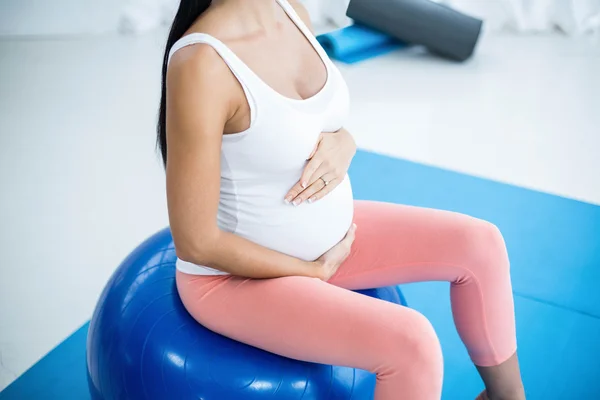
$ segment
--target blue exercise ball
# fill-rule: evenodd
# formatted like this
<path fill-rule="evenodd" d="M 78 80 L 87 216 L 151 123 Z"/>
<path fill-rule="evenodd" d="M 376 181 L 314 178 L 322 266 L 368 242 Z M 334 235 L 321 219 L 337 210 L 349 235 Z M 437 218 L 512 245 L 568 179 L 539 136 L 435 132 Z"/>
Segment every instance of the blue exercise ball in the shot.
<path fill-rule="evenodd" d="M 94 400 L 124 399 L 129 400 L 147 399 L 260 400 L 343 400 L 372 398 L 375 381 L 374 375 L 364 370 L 298 361 L 267 352 L 230 339 L 204 328 L 187 313 L 176 292 L 175 279 L 175 253 L 170 229 L 164 229 L 148 239 L 132 252 L 113 274 L 102 293 L 91 320 L 87 341 L 87 368 L 90 393 Z M 363 294 L 399 304 L 406 304 L 397 286 L 361 291 Z"/>

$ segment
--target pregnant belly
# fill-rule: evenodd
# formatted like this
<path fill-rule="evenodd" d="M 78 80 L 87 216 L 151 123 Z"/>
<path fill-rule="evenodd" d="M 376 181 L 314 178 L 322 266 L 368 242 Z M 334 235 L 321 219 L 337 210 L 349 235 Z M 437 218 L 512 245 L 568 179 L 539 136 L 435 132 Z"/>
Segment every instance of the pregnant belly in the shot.
<path fill-rule="evenodd" d="M 253 214 L 251 218 L 245 218 L 243 210 L 239 210 L 237 225 L 235 233 L 265 247 L 308 261 L 313 261 L 342 240 L 352 223 L 354 206 L 350 181 L 347 176 L 335 189 L 320 200 L 313 203 L 304 203 L 298 206 L 288 205 L 279 200 L 258 218 Z"/>

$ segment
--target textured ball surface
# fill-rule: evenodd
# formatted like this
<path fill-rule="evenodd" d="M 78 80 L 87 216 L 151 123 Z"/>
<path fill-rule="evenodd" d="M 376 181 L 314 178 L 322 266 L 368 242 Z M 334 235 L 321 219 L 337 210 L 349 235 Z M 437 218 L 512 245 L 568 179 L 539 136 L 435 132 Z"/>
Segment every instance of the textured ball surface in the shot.
<path fill-rule="evenodd" d="M 166 229 L 151 237 L 131 253 L 110 278 L 98 302 L 90 325 L 87 342 L 87 363 L 90 392 L 94 400 L 126 399 L 131 400 L 145 399 L 262 400 L 331 400 L 372 399 L 375 381 L 374 375 L 363 370 L 304 362 L 279 356 L 235 341 L 208 330 L 199 324 L 187 313 L 177 294 L 175 284 L 175 265 L 176 257 L 170 231 Z M 405 304 L 398 287 L 364 290 L 359 293 L 400 304 Z"/>

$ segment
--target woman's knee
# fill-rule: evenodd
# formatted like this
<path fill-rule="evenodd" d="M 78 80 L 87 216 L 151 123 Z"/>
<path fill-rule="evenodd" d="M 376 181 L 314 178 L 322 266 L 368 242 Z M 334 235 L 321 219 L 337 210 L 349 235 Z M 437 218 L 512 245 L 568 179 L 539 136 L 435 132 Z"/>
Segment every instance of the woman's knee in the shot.
<path fill-rule="evenodd" d="M 433 374 L 438 374 L 443 369 L 443 362 L 441 348 L 437 335 L 431 323 L 425 316 L 414 310 L 410 309 L 403 309 L 404 314 L 402 318 L 398 318 L 388 325 L 381 341 L 378 340 L 382 347 L 382 351 L 389 360 L 388 367 L 395 369 L 399 367 L 405 372 L 406 369 L 418 370 L 422 372 L 427 371 Z"/>
<path fill-rule="evenodd" d="M 505 242 L 502 233 L 496 225 L 484 220 L 473 218 L 469 218 L 469 222 L 465 224 L 460 233 L 460 240 L 459 247 L 467 261 L 466 266 L 472 274 L 486 276 L 496 276 L 499 274 L 508 274 L 510 266 Z"/>

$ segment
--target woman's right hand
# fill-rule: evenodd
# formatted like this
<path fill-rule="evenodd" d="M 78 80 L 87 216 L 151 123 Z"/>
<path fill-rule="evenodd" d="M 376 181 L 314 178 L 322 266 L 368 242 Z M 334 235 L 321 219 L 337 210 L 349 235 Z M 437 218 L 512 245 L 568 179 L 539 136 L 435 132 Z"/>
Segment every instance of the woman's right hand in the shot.
<path fill-rule="evenodd" d="M 339 243 L 329 250 L 316 260 L 318 271 L 319 278 L 327 282 L 337 271 L 340 266 L 346 259 L 350 255 L 352 243 L 354 242 L 355 238 L 356 224 L 353 223 L 346 235 Z"/>

